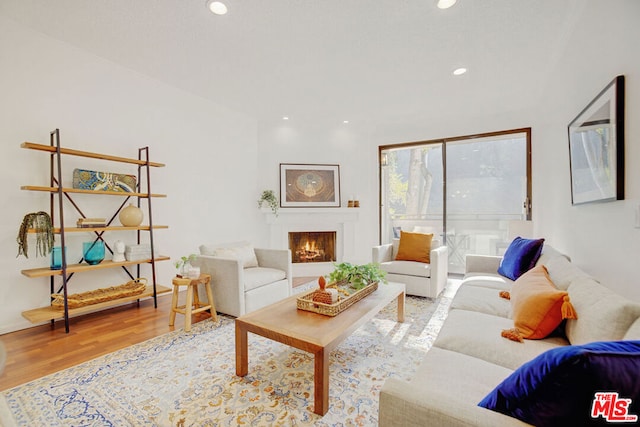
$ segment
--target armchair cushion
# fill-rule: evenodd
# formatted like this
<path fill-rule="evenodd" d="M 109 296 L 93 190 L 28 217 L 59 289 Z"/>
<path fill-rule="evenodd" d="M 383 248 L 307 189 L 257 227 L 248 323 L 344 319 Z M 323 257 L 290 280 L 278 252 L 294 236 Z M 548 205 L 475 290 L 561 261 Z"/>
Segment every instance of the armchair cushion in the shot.
<path fill-rule="evenodd" d="M 430 259 L 431 243 L 433 238 L 433 234 L 410 233 L 410 232 L 401 231 L 399 246 L 395 259 L 405 261 L 415 261 L 430 264 Z"/>
<path fill-rule="evenodd" d="M 415 276 L 422 277 L 431 277 L 431 264 L 420 263 L 411 261 L 394 261 L 392 262 L 386 262 L 381 264 L 381 268 L 390 274 L 395 274 Z"/>
<path fill-rule="evenodd" d="M 244 288 L 245 292 L 260 287 L 264 285 L 282 280 L 286 278 L 286 273 L 282 270 L 272 268 L 258 267 L 248 268 L 244 269 Z"/>
<path fill-rule="evenodd" d="M 253 245 L 247 242 L 237 242 L 233 243 L 218 245 L 201 245 L 200 248 L 201 255 L 208 255 L 239 260 L 244 268 L 258 267 L 258 262 Z"/>

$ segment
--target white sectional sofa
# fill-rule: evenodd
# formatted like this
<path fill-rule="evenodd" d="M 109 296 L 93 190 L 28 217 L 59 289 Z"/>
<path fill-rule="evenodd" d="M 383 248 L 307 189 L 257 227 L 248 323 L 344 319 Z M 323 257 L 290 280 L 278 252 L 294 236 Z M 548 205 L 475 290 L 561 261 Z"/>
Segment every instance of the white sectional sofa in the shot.
<path fill-rule="evenodd" d="M 468 256 L 466 262 L 466 274 L 452 302 L 449 314 L 436 340 L 416 372 L 408 381 L 392 378 L 387 379 L 380 393 L 379 410 L 379 425 L 383 427 L 394 426 L 509 426 L 529 425 L 517 419 L 479 406 L 480 401 L 519 367 L 547 350 L 571 344 L 579 345 L 597 341 L 640 340 L 640 305 L 614 293 L 571 263 L 568 258 L 546 244 L 536 265 L 545 265 L 553 282 L 559 289 L 568 291 L 572 303 L 578 316 L 576 320 L 566 319 L 563 332 L 544 339 L 519 342 L 509 340 L 501 336 L 501 331 L 513 327 L 509 301 L 498 297 L 499 290 L 509 290 L 514 282 L 496 273 L 502 258 L 486 256 Z"/>

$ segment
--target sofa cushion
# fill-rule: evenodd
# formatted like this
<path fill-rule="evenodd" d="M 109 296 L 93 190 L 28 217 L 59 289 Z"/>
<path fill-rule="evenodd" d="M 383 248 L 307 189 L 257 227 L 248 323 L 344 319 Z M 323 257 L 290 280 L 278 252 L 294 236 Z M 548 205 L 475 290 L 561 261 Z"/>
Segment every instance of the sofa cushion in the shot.
<path fill-rule="evenodd" d="M 584 278 L 589 278 L 590 276 L 574 264 L 569 261 L 565 256 L 555 256 L 545 260 L 544 264 L 547 269 L 550 278 L 557 287 L 562 290 L 567 290 L 569 286 L 573 281 Z M 541 263 L 544 253 L 538 261 L 538 265 L 543 264 Z"/>
<path fill-rule="evenodd" d="M 545 267 L 541 264 L 526 272 L 516 280 L 510 292 L 510 297 L 515 329 L 514 333 L 519 337 L 527 339 L 538 339 L 545 338 L 558 327 L 564 318 L 575 317 L 567 292 L 557 289 L 551 280 Z"/>
<path fill-rule="evenodd" d="M 498 273 L 513 280 L 515 280 L 527 271 L 534 267 L 541 254 L 544 242 L 544 239 L 525 239 L 517 236 L 510 244 L 505 253 L 498 269 Z"/>
<path fill-rule="evenodd" d="M 284 271 L 277 269 L 262 267 L 254 267 L 244 269 L 245 287 L 245 292 L 286 278 L 286 275 Z"/>
<path fill-rule="evenodd" d="M 451 304 L 451 309 L 460 309 L 479 312 L 489 314 L 506 318 L 510 317 L 511 309 L 510 301 L 504 299 L 499 296 L 499 290 L 491 288 L 479 286 L 466 286 L 462 285 L 458 290 Z"/>
<path fill-rule="evenodd" d="M 499 290 L 509 290 L 515 281 L 498 274 L 476 273 L 467 273 L 464 278 L 461 284 L 463 286 L 471 286 L 484 287 Z"/>
<path fill-rule="evenodd" d="M 413 233 L 402 231 L 401 232 L 399 245 L 395 260 L 414 261 L 425 263 L 430 263 L 431 242 L 434 234 Z"/>
<path fill-rule="evenodd" d="M 627 331 L 622 339 L 627 340 L 640 340 L 640 318 L 638 318 L 631 326 Z"/>
<path fill-rule="evenodd" d="M 429 278 L 431 275 L 431 265 L 419 262 L 411 261 L 392 261 L 388 262 L 380 263 L 380 268 L 390 274 L 406 275 Z"/>
<path fill-rule="evenodd" d="M 562 425 L 592 425 L 605 414 L 607 405 L 614 405 L 613 401 L 601 400 L 603 406 L 594 405 L 595 392 L 618 393 L 620 399 L 630 399 L 629 406 L 623 415 L 633 414 L 637 418 L 640 408 L 640 383 L 636 375 L 640 370 L 640 341 L 619 341 L 617 342 L 597 342 L 581 346 L 567 346 L 550 350 L 523 365 L 501 383 L 478 404 L 480 406 L 512 416 L 537 426 Z"/>
<path fill-rule="evenodd" d="M 577 345 L 597 341 L 613 341 L 622 339 L 630 327 L 640 316 L 640 305 L 618 295 L 609 289 L 589 278 L 583 278 L 572 282 L 568 289 L 571 301 L 578 315 L 578 320 L 567 320 L 565 328 L 566 335 L 570 342 Z"/>
<path fill-rule="evenodd" d="M 513 326 L 513 320 L 484 313 L 455 309 L 450 311 L 446 320 L 441 329 L 434 346 L 465 354 L 511 369 L 515 369 L 542 353 L 552 348 L 569 344 L 567 340 L 559 336 L 553 336 L 540 340 L 528 340 L 523 343 L 511 341 L 501 337 L 500 332 Z"/>

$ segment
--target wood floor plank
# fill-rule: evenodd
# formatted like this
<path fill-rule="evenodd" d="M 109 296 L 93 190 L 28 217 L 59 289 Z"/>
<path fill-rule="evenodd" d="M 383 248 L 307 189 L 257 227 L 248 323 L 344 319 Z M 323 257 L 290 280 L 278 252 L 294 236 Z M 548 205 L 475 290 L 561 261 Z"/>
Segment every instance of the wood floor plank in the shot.
<path fill-rule="evenodd" d="M 129 346 L 183 327 L 184 323 L 184 315 L 177 315 L 174 327 L 168 326 L 171 294 L 158 295 L 158 309 L 154 308 L 152 299 L 143 300 L 138 303 L 132 303 L 70 319 L 70 333 L 65 333 L 63 321 L 55 322 L 53 329 L 50 324 L 41 325 L 23 330 L 1 335 L 0 339 L 7 349 L 7 359 L 5 369 L 0 375 L 0 390 L 5 390 Z M 307 283 L 317 277 L 300 277 L 292 279 L 294 287 Z M 210 319 L 210 314 L 206 312 L 192 315 L 192 323 Z M 183 294 L 180 301 L 184 300 Z"/>
<path fill-rule="evenodd" d="M 64 322 L 56 322 L 53 328 L 48 324 L 2 335 L 0 337 L 7 350 L 6 366 L 0 377 L 0 390 L 5 390 L 140 342 L 183 327 L 184 323 L 184 316 L 178 315 L 174 327 L 168 326 L 171 295 L 158 296 L 158 306 L 156 310 L 151 299 L 129 304 L 71 319 L 69 334 L 65 333 Z M 210 319 L 210 313 L 199 313 L 192 316 L 192 323 Z"/>

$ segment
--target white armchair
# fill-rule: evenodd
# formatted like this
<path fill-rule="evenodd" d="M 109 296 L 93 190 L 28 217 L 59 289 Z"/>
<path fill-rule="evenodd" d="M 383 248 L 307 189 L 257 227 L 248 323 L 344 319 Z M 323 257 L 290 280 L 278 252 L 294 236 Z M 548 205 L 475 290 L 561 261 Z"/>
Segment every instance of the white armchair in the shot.
<path fill-rule="evenodd" d="M 237 242 L 228 244 L 214 245 L 200 245 L 200 252 L 193 264 L 201 268 L 201 273 L 210 274 L 215 305 L 218 312 L 237 317 L 285 298 L 291 295 L 292 285 L 292 278 L 291 255 L 290 250 L 280 250 L 255 248 L 248 242 Z"/>
<path fill-rule="evenodd" d="M 432 298 L 436 298 L 442 291 L 446 285 L 448 272 L 448 251 L 446 246 L 440 244 L 436 238 L 431 241 L 430 264 L 414 261 L 395 260 L 399 245 L 399 239 L 393 239 L 393 243 L 386 244 L 373 247 L 372 254 L 373 262 L 378 263 L 383 271 L 387 271 L 387 280 L 405 283 L 407 294 Z"/>

